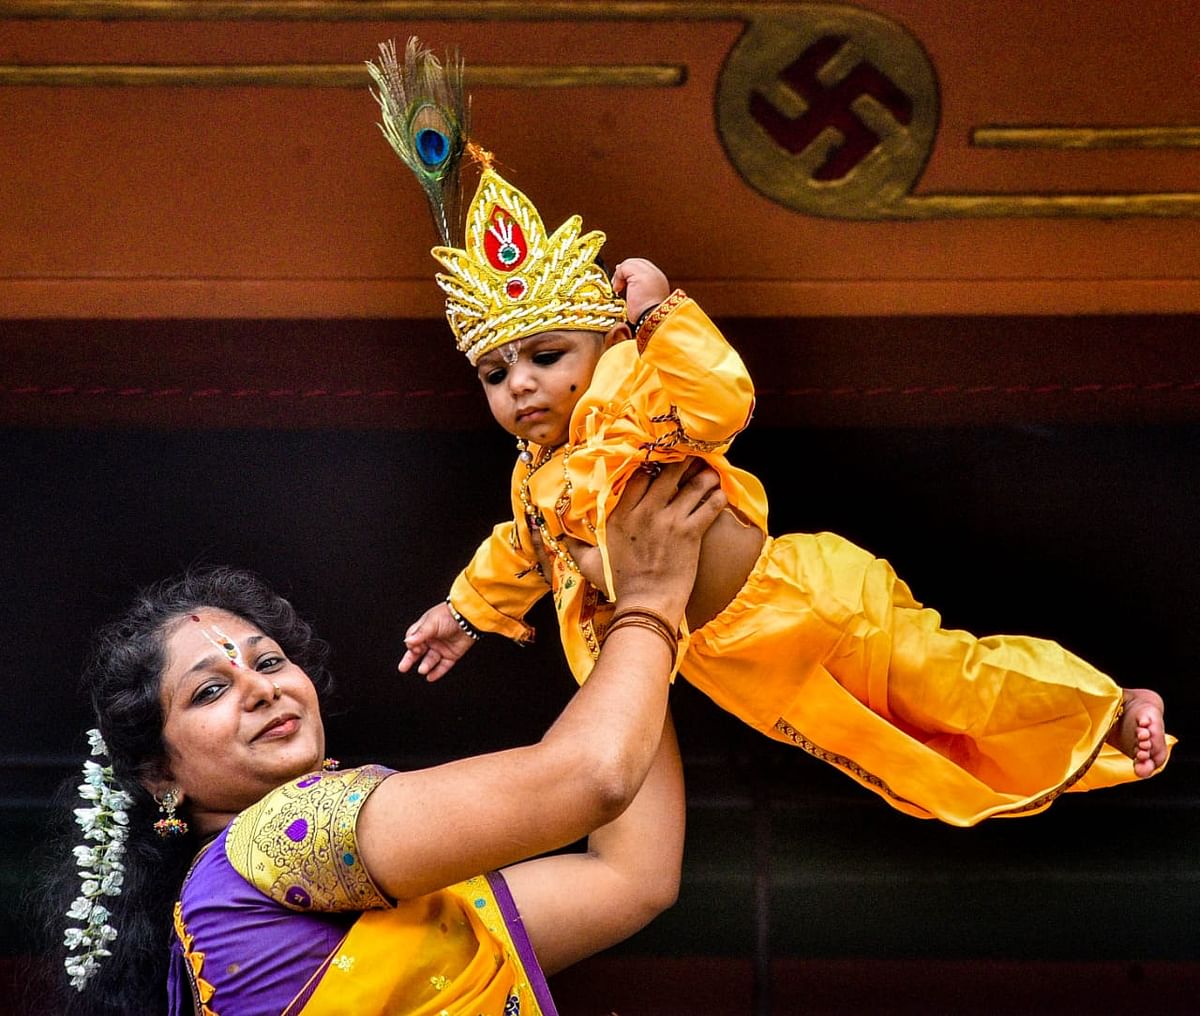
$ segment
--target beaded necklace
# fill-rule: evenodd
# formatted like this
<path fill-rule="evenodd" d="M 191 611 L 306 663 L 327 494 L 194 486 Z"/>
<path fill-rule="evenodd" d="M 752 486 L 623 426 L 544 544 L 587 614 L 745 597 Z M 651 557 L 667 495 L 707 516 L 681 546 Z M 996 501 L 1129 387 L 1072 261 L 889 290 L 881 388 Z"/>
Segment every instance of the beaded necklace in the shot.
<path fill-rule="evenodd" d="M 568 550 L 549 532 L 544 515 L 538 507 L 533 503 L 529 493 L 529 486 L 533 475 L 554 457 L 556 450 L 545 446 L 540 446 L 537 457 L 526 464 L 526 473 L 520 484 L 519 497 L 524 511 L 527 524 L 531 529 L 537 528 L 543 543 L 565 567 L 578 574 L 579 570 Z M 563 456 L 564 480 L 565 486 L 563 494 L 559 499 L 558 504 L 569 503 L 571 484 L 566 475 L 566 469 L 570 446 L 566 444 Z"/>

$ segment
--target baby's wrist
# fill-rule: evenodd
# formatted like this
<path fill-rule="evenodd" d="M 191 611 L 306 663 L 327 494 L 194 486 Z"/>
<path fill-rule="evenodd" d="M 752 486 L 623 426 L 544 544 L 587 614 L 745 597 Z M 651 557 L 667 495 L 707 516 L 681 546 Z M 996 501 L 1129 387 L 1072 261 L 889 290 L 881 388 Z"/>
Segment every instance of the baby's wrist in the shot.
<path fill-rule="evenodd" d="M 639 315 L 636 322 L 632 327 L 632 332 L 639 355 L 643 353 L 660 325 L 672 311 L 688 298 L 681 289 L 675 289 L 660 302 L 651 306 Z"/>
<path fill-rule="evenodd" d="M 462 615 L 456 610 L 449 598 L 444 601 L 450 613 L 452 618 L 463 633 L 467 635 L 472 641 L 478 641 L 481 637 L 481 633 Z"/>
<path fill-rule="evenodd" d="M 641 310 L 639 314 L 634 318 L 630 317 L 630 327 L 632 335 L 636 337 L 641 327 L 647 319 L 660 304 L 663 301 L 659 300 L 651 303 Z"/>

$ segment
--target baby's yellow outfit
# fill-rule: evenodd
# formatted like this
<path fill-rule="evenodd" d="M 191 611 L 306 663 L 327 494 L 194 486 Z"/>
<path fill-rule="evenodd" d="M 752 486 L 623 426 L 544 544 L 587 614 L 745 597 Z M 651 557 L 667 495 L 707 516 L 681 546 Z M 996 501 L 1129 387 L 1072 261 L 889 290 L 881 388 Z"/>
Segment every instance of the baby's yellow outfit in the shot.
<path fill-rule="evenodd" d="M 713 701 L 760 731 L 834 764 L 905 813 L 966 826 L 992 816 L 1019 816 L 1043 810 L 1063 791 L 1093 789 L 1136 779 L 1130 759 L 1104 741 L 1120 713 L 1122 691 L 1113 681 L 1054 642 L 1022 636 L 986 636 L 941 629 L 939 613 L 921 606 L 888 564 L 832 533 L 769 536 L 746 584 L 724 611 L 685 641 L 679 672 Z M 558 541 L 565 533 L 600 547 L 607 573 L 605 522 L 631 473 L 647 460 L 672 461 L 697 454 L 717 470 L 731 507 L 743 520 L 767 532 L 767 503 L 757 478 L 728 464 L 723 452 L 750 420 L 754 387 L 741 359 L 699 307 L 678 290 L 642 325 L 637 342 L 620 342 L 602 355 L 590 385 L 573 412 L 567 444 L 556 449 L 534 448 L 532 463 L 517 461 L 512 478 L 513 519 L 497 526 L 453 584 L 450 601 L 474 626 L 520 641 L 533 637 L 523 615 L 549 589 L 537 566 L 529 525 L 539 525 L 553 566 L 550 583 L 569 666 L 581 684 L 591 671 L 612 606 L 580 574 Z"/>

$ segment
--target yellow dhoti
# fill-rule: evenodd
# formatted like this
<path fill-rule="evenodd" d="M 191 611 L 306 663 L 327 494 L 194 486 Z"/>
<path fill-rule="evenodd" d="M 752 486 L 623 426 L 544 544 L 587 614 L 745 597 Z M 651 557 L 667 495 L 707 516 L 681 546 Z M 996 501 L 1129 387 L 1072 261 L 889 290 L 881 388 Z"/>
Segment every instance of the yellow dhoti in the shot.
<path fill-rule="evenodd" d="M 1028 815 L 1046 808 L 1061 792 L 1107 786 L 1136 779 L 1130 759 L 1104 741 L 1120 713 L 1122 690 L 1110 678 L 1054 642 L 1022 636 L 976 637 L 966 632 L 942 629 L 938 612 L 921 606 L 888 564 L 833 533 L 769 538 L 752 574 L 736 599 L 715 619 L 694 634 L 680 673 L 719 705 L 775 739 L 798 746 L 840 768 L 903 812 L 967 827 L 991 816 Z"/>

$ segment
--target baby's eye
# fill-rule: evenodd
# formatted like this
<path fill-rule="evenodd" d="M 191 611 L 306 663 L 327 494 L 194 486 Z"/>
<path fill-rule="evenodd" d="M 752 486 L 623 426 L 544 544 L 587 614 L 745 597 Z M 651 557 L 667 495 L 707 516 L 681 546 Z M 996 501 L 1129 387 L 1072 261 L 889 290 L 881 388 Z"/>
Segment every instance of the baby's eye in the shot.
<path fill-rule="evenodd" d="M 534 363 L 540 365 L 550 365 L 558 361 L 562 356 L 564 351 L 560 350 L 544 350 L 536 353 L 532 358 Z"/>
<path fill-rule="evenodd" d="M 486 372 L 482 377 L 485 384 L 492 385 L 497 385 L 503 382 L 506 376 L 506 370 L 502 368 L 496 368 Z"/>

